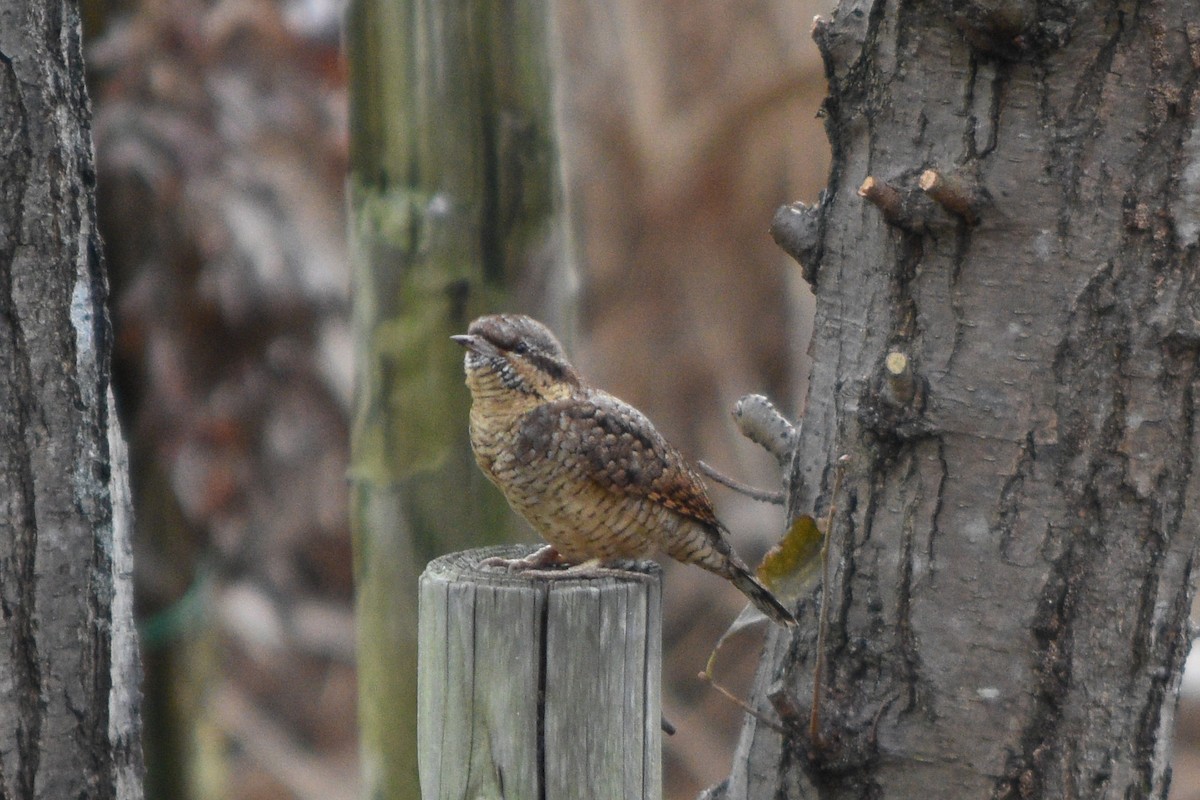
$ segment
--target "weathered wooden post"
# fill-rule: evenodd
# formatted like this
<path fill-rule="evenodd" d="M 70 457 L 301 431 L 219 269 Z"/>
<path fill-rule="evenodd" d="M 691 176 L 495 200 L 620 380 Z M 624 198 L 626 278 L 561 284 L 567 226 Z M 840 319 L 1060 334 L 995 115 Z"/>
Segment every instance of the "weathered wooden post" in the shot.
<path fill-rule="evenodd" d="M 529 546 L 502 546 L 450 554 L 432 561 L 421 578 L 418 677 L 418 752 L 422 800 L 455 798 L 649 800 L 661 799 L 661 570 L 647 561 L 637 571 L 614 575 L 547 578 L 510 573 L 500 568 L 479 566 L 487 556 L 528 555 Z"/>

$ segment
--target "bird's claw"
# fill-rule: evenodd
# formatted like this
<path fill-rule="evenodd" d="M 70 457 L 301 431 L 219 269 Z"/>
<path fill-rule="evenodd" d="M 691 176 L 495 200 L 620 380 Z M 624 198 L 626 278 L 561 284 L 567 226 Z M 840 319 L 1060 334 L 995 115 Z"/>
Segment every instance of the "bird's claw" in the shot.
<path fill-rule="evenodd" d="M 601 559 L 597 558 L 573 564 L 568 561 L 551 545 L 546 545 L 528 556 L 521 558 L 490 557 L 479 561 L 481 566 L 502 568 L 512 572 L 521 573 L 536 572 L 541 579 L 588 577 L 610 577 L 627 578 L 631 575 L 642 574 L 635 570 L 621 569 L 619 562 L 610 565 Z"/>
<path fill-rule="evenodd" d="M 490 567 L 500 567 L 512 572 L 521 572 L 541 570 L 562 565 L 564 561 L 561 555 L 552 545 L 546 545 L 528 556 L 521 558 L 507 558 L 499 556 L 490 557 L 482 560 L 479 565 Z"/>

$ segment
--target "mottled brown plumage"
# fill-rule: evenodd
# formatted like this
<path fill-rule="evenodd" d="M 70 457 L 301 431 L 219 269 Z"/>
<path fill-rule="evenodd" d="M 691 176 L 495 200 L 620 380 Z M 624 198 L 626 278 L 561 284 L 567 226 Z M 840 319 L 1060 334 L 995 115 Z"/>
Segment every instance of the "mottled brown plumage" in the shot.
<path fill-rule="evenodd" d="M 700 566 L 732 581 L 765 614 L 781 624 L 794 624 L 794 618 L 753 575 L 733 551 L 698 474 L 638 410 L 611 395 L 587 385 L 567 359 L 562 346 L 544 325 L 523 315 L 491 315 L 474 320 L 466 335 L 452 337 L 466 348 L 465 369 L 473 400 L 470 416 L 470 435 L 475 457 L 482 470 L 553 548 L 520 565 L 533 566 L 550 561 L 578 563 L 647 557 L 660 550 L 678 560 Z"/>

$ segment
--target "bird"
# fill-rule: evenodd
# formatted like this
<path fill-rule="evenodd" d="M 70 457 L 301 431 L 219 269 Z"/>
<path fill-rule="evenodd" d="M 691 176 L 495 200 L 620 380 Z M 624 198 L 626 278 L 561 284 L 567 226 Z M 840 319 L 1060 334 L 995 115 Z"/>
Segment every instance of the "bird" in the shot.
<path fill-rule="evenodd" d="M 589 384 L 568 359 L 561 343 L 543 323 L 521 314 L 490 314 L 473 320 L 466 333 L 450 337 L 465 348 L 464 367 L 472 401 L 469 416 L 469 436 L 476 463 L 514 508 L 549 544 L 525 559 L 495 559 L 491 561 L 521 571 L 568 565 L 571 570 L 583 570 L 651 556 L 660 551 L 681 562 L 697 565 L 732 582 L 768 618 L 787 627 L 797 624 L 793 615 L 755 576 L 732 548 L 727 529 L 717 518 L 703 481 L 681 453 L 667 442 L 645 415 L 620 399 Z"/>

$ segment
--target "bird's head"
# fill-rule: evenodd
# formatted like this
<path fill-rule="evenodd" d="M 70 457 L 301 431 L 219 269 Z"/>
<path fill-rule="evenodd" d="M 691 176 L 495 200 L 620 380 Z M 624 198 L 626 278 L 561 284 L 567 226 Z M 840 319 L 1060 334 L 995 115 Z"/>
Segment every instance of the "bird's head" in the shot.
<path fill-rule="evenodd" d="M 581 382 L 579 375 L 567 359 L 562 345 L 546 326 L 528 316 L 513 314 L 499 314 L 480 317 L 471 323 L 466 334 L 450 337 L 466 348 L 465 365 L 469 385 L 474 394 L 509 391 L 544 400 L 556 399 L 570 394 Z"/>

